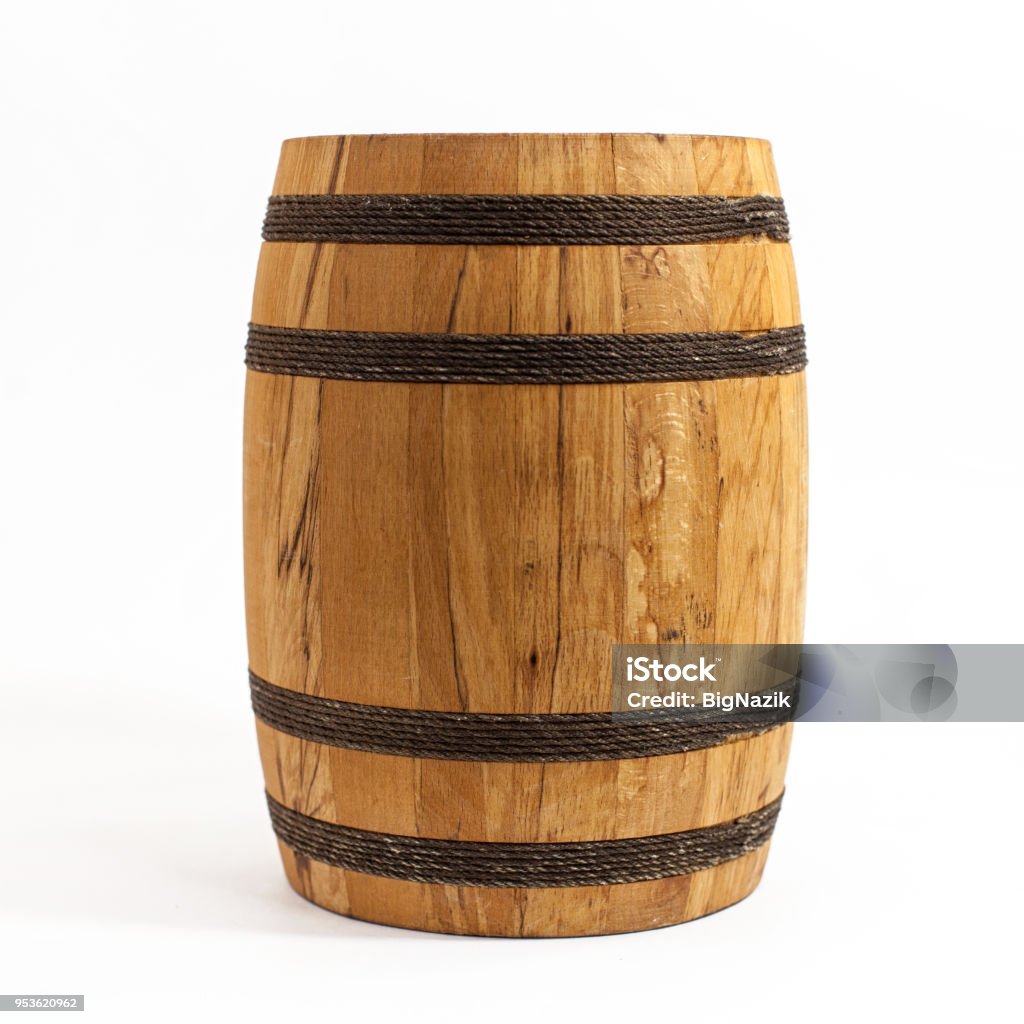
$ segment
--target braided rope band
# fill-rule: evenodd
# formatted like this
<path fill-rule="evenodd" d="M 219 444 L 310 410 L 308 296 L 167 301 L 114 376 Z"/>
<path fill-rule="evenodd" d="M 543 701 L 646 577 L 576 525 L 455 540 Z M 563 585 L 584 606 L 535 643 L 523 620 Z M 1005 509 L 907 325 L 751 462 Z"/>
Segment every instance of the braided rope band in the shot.
<path fill-rule="evenodd" d="M 287 375 L 365 381 L 519 384 L 560 384 L 705 380 L 795 373 L 807 366 L 804 327 L 800 325 L 751 334 L 724 332 L 636 334 L 515 334 L 435 334 L 313 330 L 250 324 L 246 352 L 246 365 L 253 370 Z"/>
<path fill-rule="evenodd" d="M 521 843 L 456 841 L 372 832 L 321 821 L 284 806 L 267 795 L 273 829 L 281 841 L 301 855 L 343 869 L 396 879 L 426 883 L 501 888 L 561 887 L 616 884 L 653 880 L 687 874 L 733 860 L 756 850 L 771 838 L 782 798 L 736 820 L 700 829 L 637 838 L 567 843 Z"/>
<path fill-rule="evenodd" d="M 782 199 L 765 195 L 736 198 L 714 195 L 663 196 L 577 195 L 279 195 L 270 197 L 262 235 L 266 241 L 310 241 L 343 243 L 557 245 L 663 245 L 721 241 L 746 237 L 765 237 L 783 242 L 789 240 L 789 226 Z"/>
<path fill-rule="evenodd" d="M 563 762 L 609 760 L 675 754 L 714 746 L 741 735 L 761 734 L 790 720 L 793 709 L 749 709 L 731 712 L 727 718 L 718 710 L 687 712 L 684 718 L 667 711 L 640 711 L 624 713 L 538 714 L 491 714 L 444 712 L 359 704 L 308 695 L 274 685 L 250 672 L 250 687 L 253 711 L 266 725 L 302 739 L 332 746 L 403 756 L 448 760 L 507 762 Z M 796 681 L 774 690 L 795 693 Z"/>

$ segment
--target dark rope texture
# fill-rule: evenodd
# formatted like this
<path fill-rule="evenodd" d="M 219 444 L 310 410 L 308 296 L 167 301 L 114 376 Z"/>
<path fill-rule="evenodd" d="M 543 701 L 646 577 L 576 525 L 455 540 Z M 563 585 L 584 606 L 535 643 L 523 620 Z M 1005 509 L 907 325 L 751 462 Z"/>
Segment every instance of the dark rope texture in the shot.
<path fill-rule="evenodd" d="M 567 843 L 521 843 L 453 841 L 373 832 L 325 822 L 285 807 L 267 794 L 272 825 L 279 839 L 299 854 L 339 868 L 396 879 L 436 884 L 507 888 L 561 887 L 616 884 L 653 880 L 687 874 L 730 861 L 756 850 L 770 839 L 779 811 L 781 798 L 752 813 L 728 822 L 700 829 L 637 838 Z"/>
<path fill-rule="evenodd" d="M 279 195 L 270 197 L 262 235 L 267 241 L 306 241 L 346 243 L 556 245 L 664 245 L 722 241 L 747 237 L 765 237 L 779 241 L 789 240 L 789 226 L 782 199 L 764 195 L 736 198 L 721 196 L 515 195 L 409 195 Z"/>
<path fill-rule="evenodd" d="M 759 333 L 717 332 L 638 334 L 518 334 L 514 335 L 390 333 L 301 329 L 250 324 L 246 350 L 246 366 L 255 371 L 299 376 L 366 381 L 519 384 L 560 384 L 707 380 L 795 373 L 807 366 L 804 327 L 779 328 Z"/>
<path fill-rule="evenodd" d="M 666 710 L 569 714 L 492 714 L 444 712 L 359 704 L 313 696 L 279 687 L 249 672 L 252 706 L 257 718 L 273 728 L 305 740 L 333 746 L 403 756 L 450 760 L 506 762 L 565 762 L 607 760 L 675 754 L 715 746 L 738 736 L 763 733 L 793 718 L 793 708 L 742 709 L 729 712 L 698 709 L 683 713 Z M 791 705 L 797 705 L 795 679 L 773 689 L 794 695 Z"/>

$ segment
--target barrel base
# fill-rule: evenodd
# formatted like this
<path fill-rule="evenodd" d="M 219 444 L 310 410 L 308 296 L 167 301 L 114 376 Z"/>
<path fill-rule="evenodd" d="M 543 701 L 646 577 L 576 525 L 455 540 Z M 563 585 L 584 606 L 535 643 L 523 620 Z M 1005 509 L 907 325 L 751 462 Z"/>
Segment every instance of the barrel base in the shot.
<path fill-rule="evenodd" d="M 379 924 L 431 932 L 492 937 L 554 938 L 612 934 L 656 929 L 700 918 L 742 901 L 758 886 L 768 854 L 769 843 L 736 860 L 693 873 L 654 881 L 583 887 L 512 889 L 451 886 L 395 880 L 341 869 L 307 858 L 278 841 L 288 881 L 298 894 L 319 906 L 348 917 Z"/>

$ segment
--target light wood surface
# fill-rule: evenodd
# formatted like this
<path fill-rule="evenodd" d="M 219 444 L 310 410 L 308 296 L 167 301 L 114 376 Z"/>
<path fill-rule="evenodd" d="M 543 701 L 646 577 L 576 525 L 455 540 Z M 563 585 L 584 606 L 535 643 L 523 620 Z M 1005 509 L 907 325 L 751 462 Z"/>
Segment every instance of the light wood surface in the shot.
<path fill-rule="evenodd" d="M 803 375 L 707 382 L 555 386 L 480 386 L 322 381 L 250 372 L 247 385 L 245 441 L 246 595 L 251 668 L 276 685 L 346 701 L 448 711 L 568 713 L 609 709 L 612 642 L 799 642 L 802 638 L 806 513 L 806 430 Z M 711 245 L 616 247 L 401 246 L 264 243 L 259 264 L 251 319 L 274 326 L 353 330 L 495 333 L 545 333 L 760 330 L 800 323 L 791 251 L 785 243 L 749 240 Z M 288 805 L 342 825 L 431 836 L 536 841 L 634 836 L 714 824 L 771 801 L 781 789 L 790 729 L 670 758 L 560 765 L 503 765 L 409 759 L 324 748 L 259 726 L 268 791 Z M 386 136 L 289 140 L 284 146 L 274 192 L 778 194 L 769 147 L 759 139 L 605 136 Z M 764 861 L 759 852 L 743 870 L 726 864 L 683 880 L 575 890 L 471 890 L 393 882 L 285 858 L 293 885 L 316 902 L 357 916 L 417 927 L 509 934 L 573 934 L 657 926 L 736 902 L 755 885 Z"/>
<path fill-rule="evenodd" d="M 560 888 L 499 889 L 424 884 L 361 874 L 334 868 L 297 854 L 281 842 L 278 843 L 289 884 L 302 896 L 323 907 L 348 916 L 391 926 L 460 934 L 506 937 L 559 937 L 610 934 L 662 927 L 701 917 L 741 901 L 756 888 L 764 869 L 769 843 L 747 855 L 709 869 L 655 881 L 609 885 Z"/>
<path fill-rule="evenodd" d="M 502 763 L 409 758 L 327 746 L 299 739 L 257 722 L 257 729 L 267 791 L 279 802 L 318 819 L 371 831 L 466 841 L 565 842 L 628 838 L 702 828 L 747 815 L 782 795 L 792 727 L 683 754 L 604 761 L 537 763 Z"/>

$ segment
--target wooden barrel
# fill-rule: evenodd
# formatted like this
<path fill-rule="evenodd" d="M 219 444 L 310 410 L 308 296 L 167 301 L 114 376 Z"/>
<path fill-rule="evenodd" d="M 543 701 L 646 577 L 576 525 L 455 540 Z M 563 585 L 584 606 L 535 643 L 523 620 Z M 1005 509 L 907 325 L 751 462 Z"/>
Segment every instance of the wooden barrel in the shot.
<path fill-rule="evenodd" d="M 268 801 L 288 880 L 301 895 L 326 908 L 364 920 L 435 931 L 504 936 L 569 936 L 646 929 L 700 917 L 746 897 L 759 882 L 782 790 L 791 726 L 784 724 L 711 742 L 684 736 L 660 746 L 610 716 L 609 662 L 613 643 L 798 643 L 802 638 L 805 551 L 806 451 L 803 344 L 790 244 L 768 143 L 724 136 L 595 135 L 412 135 L 303 138 L 285 142 L 264 229 L 249 336 L 245 428 L 245 556 L 250 678 Z"/>

